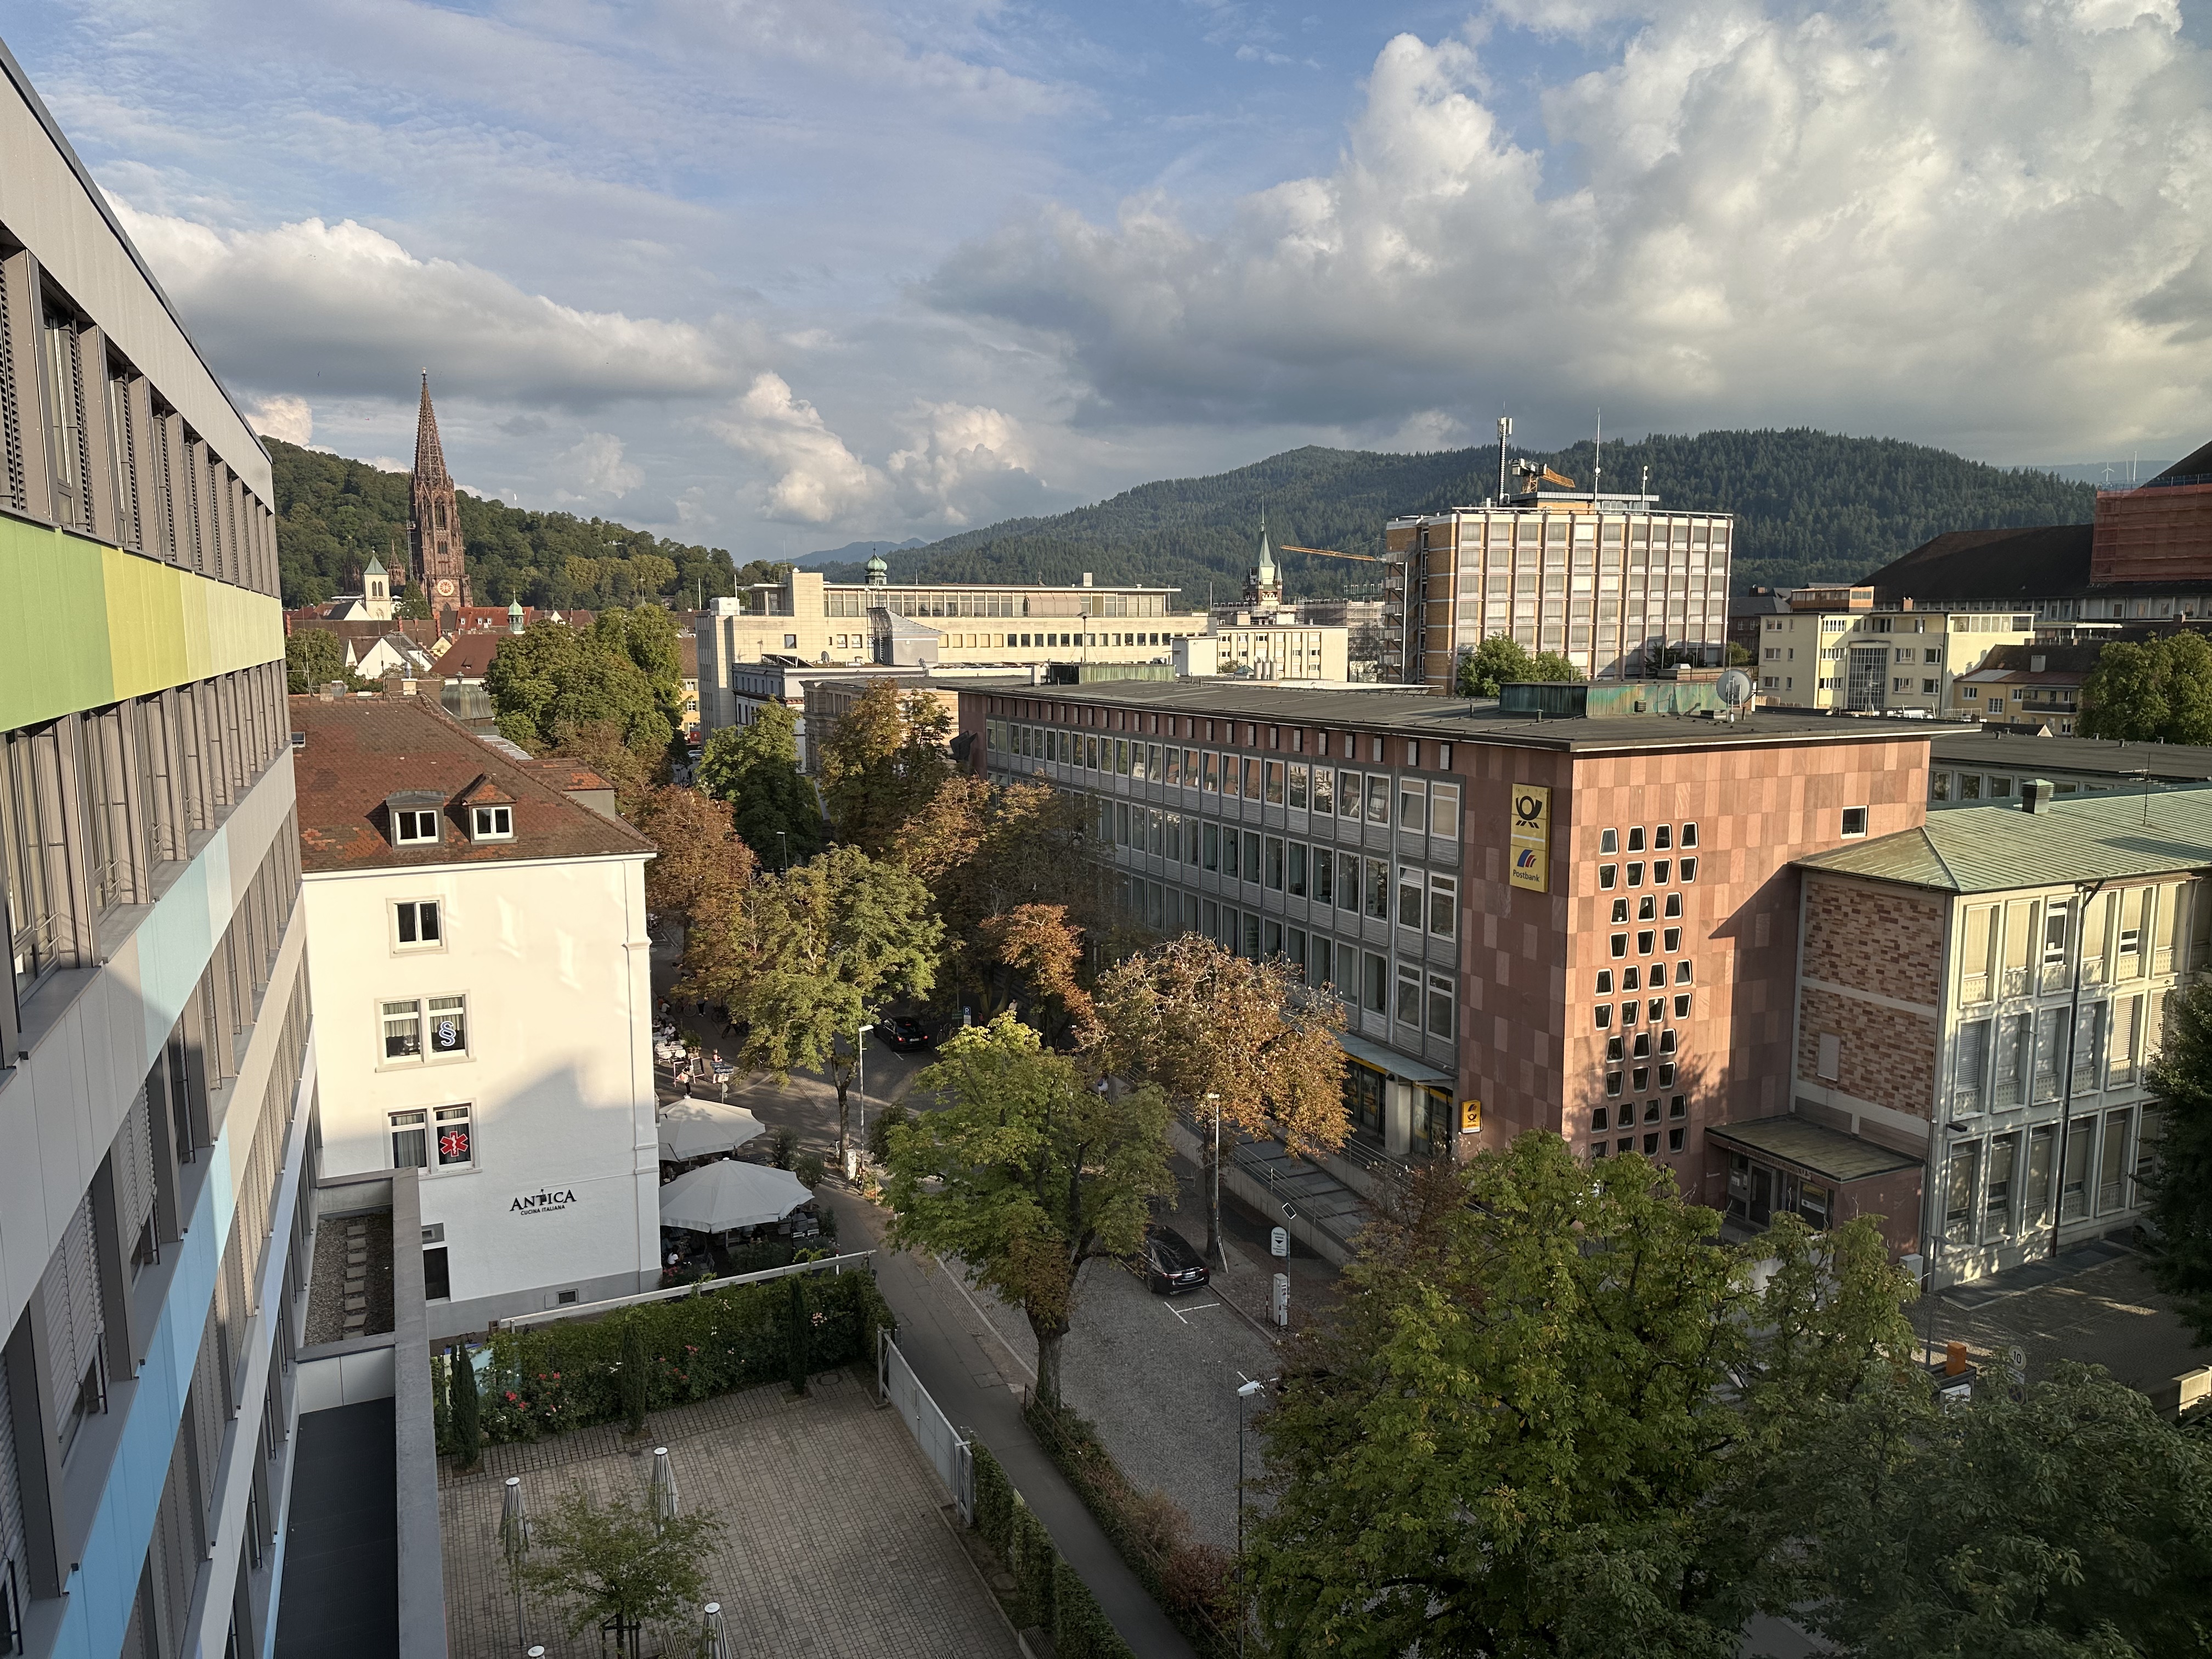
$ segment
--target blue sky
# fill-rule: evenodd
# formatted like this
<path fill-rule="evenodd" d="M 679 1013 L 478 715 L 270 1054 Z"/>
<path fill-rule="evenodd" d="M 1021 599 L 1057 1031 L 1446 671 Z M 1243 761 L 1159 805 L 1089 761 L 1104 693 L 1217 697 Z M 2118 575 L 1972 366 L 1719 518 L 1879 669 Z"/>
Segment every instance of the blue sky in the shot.
<path fill-rule="evenodd" d="M 1912 3 L 1499 0 L 1480 8 L 1146 0 L 1086 7 L 970 0 L 44 0 L 10 10 L 6 35 L 238 396 L 270 432 L 371 459 L 410 453 L 415 373 L 429 367 L 457 475 L 487 495 L 617 518 L 751 556 L 948 531 L 1091 499 L 1146 478 L 1212 471 L 1306 442 L 1406 449 L 1479 441 L 1502 406 L 1538 445 L 1585 435 L 1600 405 L 1610 432 L 1796 423 L 1906 437 L 2002 461 L 2167 460 L 2206 436 L 2212 303 L 2212 79 L 2197 13 L 2143 0 L 1913 0 Z"/>

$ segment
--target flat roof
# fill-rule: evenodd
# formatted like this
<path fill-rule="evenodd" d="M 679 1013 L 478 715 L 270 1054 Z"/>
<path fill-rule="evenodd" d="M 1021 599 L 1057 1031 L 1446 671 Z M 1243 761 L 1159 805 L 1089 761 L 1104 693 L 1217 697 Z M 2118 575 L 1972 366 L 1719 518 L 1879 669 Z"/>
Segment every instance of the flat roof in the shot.
<path fill-rule="evenodd" d="M 1923 1159 L 1816 1122 L 1808 1117 L 1790 1114 L 1749 1121 L 1707 1127 L 1707 1139 L 1743 1148 L 1842 1184 L 1900 1170 L 1922 1167 Z"/>
<path fill-rule="evenodd" d="M 1961 893 L 2002 891 L 2081 881 L 2113 880 L 2199 871 L 2212 866 L 2212 787 L 2151 792 L 2119 792 L 2054 799 L 2033 814 L 2016 805 L 1950 807 L 1930 814 L 1925 824 L 1910 830 L 1797 860 L 1803 868 Z"/>
<path fill-rule="evenodd" d="M 2076 737 L 2040 737 L 1983 732 L 1966 732 L 1941 736 L 1933 745 L 1933 757 L 1937 764 L 1966 766 L 2033 776 L 2044 770 L 2109 777 L 2118 781 L 2133 781 L 2147 773 L 2154 781 L 2196 782 L 2212 781 L 2212 746 L 2134 743 Z"/>
<path fill-rule="evenodd" d="M 1918 738 L 1971 728 L 1932 720 L 1865 718 L 1839 713 L 1746 711 L 1732 721 L 1697 715 L 1534 718 L 1502 713 L 1496 702 L 1434 696 L 1418 687 L 1353 691 L 1297 688 L 1296 684 L 1188 679 L 1140 680 L 1014 688 L 1037 699 L 1316 726 L 1353 726 L 1431 738 L 1595 753 L 1632 749 L 1753 746 Z"/>

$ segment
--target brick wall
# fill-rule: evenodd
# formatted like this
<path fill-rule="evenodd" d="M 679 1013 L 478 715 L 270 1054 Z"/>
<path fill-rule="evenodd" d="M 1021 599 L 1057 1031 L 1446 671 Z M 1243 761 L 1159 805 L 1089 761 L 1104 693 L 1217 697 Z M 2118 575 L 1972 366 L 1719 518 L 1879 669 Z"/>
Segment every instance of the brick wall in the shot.
<path fill-rule="evenodd" d="M 1805 889 L 1803 972 L 1807 977 L 1864 990 L 1895 1000 L 1934 1006 L 1941 1000 L 1947 901 L 1916 889 L 1885 887 L 1814 874 L 1809 878 Z"/>

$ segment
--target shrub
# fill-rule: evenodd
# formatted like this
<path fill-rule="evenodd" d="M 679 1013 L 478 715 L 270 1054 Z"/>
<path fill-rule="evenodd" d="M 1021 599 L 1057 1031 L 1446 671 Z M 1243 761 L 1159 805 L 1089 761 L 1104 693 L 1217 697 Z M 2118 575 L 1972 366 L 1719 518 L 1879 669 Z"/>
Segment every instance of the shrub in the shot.
<path fill-rule="evenodd" d="M 1047 1529 L 1025 1504 L 1018 1500 L 1012 1516 L 1012 1543 L 1007 1563 L 1017 1583 L 1021 1611 L 1017 1623 L 1051 1628 L 1053 1621 L 1054 1571 L 1060 1560 Z"/>
<path fill-rule="evenodd" d="M 644 1326 L 633 1313 L 622 1320 L 618 1386 L 626 1427 L 631 1434 L 641 1433 L 647 1425 L 649 1354 Z"/>
<path fill-rule="evenodd" d="M 449 1399 L 450 1368 L 446 1357 L 434 1352 L 431 1358 L 431 1375 L 434 1415 L 434 1436 L 436 1450 L 442 1455 L 456 1449 L 452 1430 Z"/>
<path fill-rule="evenodd" d="M 811 1152 L 799 1155 L 791 1166 L 792 1171 L 805 1187 L 811 1190 L 820 1184 L 825 1173 L 824 1162 L 817 1156 Z"/>
<path fill-rule="evenodd" d="M 974 1498 L 974 1524 L 993 1552 L 1003 1559 L 1008 1555 L 1011 1543 L 1013 1509 L 1018 1499 L 996 1458 L 979 1440 L 971 1442 Z"/>
<path fill-rule="evenodd" d="M 804 1275 L 793 1275 L 788 1279 L 788 1310 L 787 1327 L 787 1359 L 788 1381 L 794 1395 L 805 1395 L 808 1382 L 811 1334 Z"/>
<path fill-rule="evenodd" d="M 1055 1556 L 1052 1586 L 1054 1613 L 1050 1632 L 1057 1659 L 1134 1659 L 1134 1655 L 1111 1625 L 1089 1589 L 1072 1567 Z"/>
<path fill-rule="evenodd" d="M 883 1109 L 870 1123 L 866 1137 L 866 1146 L 870 1157 L 878 1164 L 888 1164 L 890 1154 L 890 1133 L 894 1127 L 904 1127 L 913 1121 L 913 1114 L 902 1104 L 893 1103 Z"/>
<path fill-rule="evenodd" d="M 486 1437 L 492 1444 L 528 1440 L 568 1428 L 615 1421 L 628 1416 L 622 1394 L 623 1333 L 634 1327 L 643 1340 L 646 1409 L 659 1409 L 787 1378 L 789 1290 L 774 1280 L 637 1306 L 612 1319 L 564 1322 L 493 1337 L 490 1394 L 483 1416 Z M 809 1275 L 809 1365 L 817 1371 L 842 1364 L 874 1362 L 878 1330 L 893 1327 L 892 1316 L 870 1274 Z"/>
<path fill-rule="evenodd" d="M 799 1138 L 796 1131 L 787 1127 L 778 1127 L 774 1133 L 770 1143 L 772 1164 L 778 1169 L 790 1170 L 799 1143 Z"/>

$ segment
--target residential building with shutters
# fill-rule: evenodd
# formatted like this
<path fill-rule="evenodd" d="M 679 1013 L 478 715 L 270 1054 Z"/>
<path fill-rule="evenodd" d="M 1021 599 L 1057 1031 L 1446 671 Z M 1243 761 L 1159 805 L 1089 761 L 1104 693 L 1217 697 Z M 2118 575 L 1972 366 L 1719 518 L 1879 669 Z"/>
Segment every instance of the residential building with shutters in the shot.
<path fill-rule="evenodd" d="M 1377 1163 L 1500 1146 L 1527 1129 L 1551 1130 L 1591 1159 L 1640 1152 L 1716 1208 L 1726 1204 L 1733 1158 L 1718 1135 L 1789 1115 L 1799 857 L 1914 827 L 1925 817 L 1931 723 L 1759 713 L 1721 718 L 1711 678 L 1509 688 L 1500 705 L 1474 705 L 1405 691 L 1339 691 L 1202 680 L 963 689 L 961 722 L 970 763 L 1006 781 L 1036 777 L 1083 795 L 1095 810 L 1097 862 L 1125 924 L 1159 937 L 1194 931 L 1247 957 L 1282 957 L 1343 1000 L 1352 1146 L 1323 1165 L 1348 1189 L 1367 1190 Z M 1879 1176 L 1903 1160 L 1891 1145 L 1824 1129 L 1843 1174 L 1831 1213 L 1841 1218 L 1895 1202 Z"/>
<path fill-rule="evenodd" d="M 401 1168 L 417 1171 L 428 1331 L 432 1340 L 484 1328 L 495 1318 L 653 1289 L 659 1272 L 657 1158 L 644 871 L 652 845 L 618 817 L 605 781 L 570 763 L 533 760 L 502 738 L 477 737 L 422 696 L 292 697 L 311 986 L 319 1014 L 322 1161 L 329 1177 Z"/>
<path fill-rule="evenodd" d="M 1780 707 L 1982 719 L 1984 705 L 1971 679 L 1998 651 L 2033 641 L 2038 624 L 2033 611 L 1920 605 L 1909 598 L 1894 604 L 1879 603 L 1875 586 L 1800 587 L 1787 593 L 1787 611 L 1760 616 L 1753 673 L 1761 701 Z"/>
<path fill-rule="evenodd" d="M 2049 781 L 2027 776 L 2014 803 L 1948 807 L 1912 828 L 1803 859 L 1791 1108 L 1802 1135 L 1848 1135 L 1896 1150 L 1894 1237 L 1923 1252 L 1936 1284 L 1976 1279 L 2088 1237 L 2134 1230 L 2158 1130 L 2145 1080 L 2174 990 L 2212 963 L 2212 884 L 2204 875 L 2212 834 L 2212 788 L 2055 797 Z M 1736 1139 L 1729 1175 L 1729 1207 L 1753 1226 L 1820 1182 L 1805 1159 L 1753 1135 Z"/>
<path fill-rule="evenodd" d="M 0 885 L 10 969 L 0 998 L 0 1653 L 166 1658 L 268 1651 L 301 1442 L 295 1356 L 314 1222 L 316 1084 L 269 459 L 180 326 L 120 226 L 13 59 L 0 47 Z"/>

